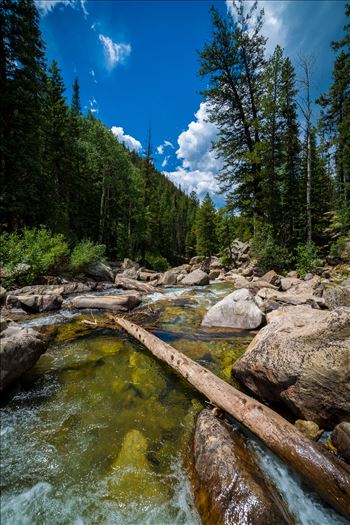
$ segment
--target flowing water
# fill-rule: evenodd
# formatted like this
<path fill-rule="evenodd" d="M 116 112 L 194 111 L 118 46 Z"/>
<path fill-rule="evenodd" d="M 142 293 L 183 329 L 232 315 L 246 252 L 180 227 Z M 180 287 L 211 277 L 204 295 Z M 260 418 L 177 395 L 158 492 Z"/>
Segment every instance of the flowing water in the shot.
<path fill-rule="evenodd" d="M 31 326 L 58 325 L 54 341 L 33 370 L 24 377 L 20 387 L 10 393 L 1 410 L 1 525 L 128 525 L 194 525 L 202 523 L 193 503 L 187 469 L 192 452 L 191 446 L 195 417 L 203 406 L 203 399 L 184 381 L 125 334 L 109 329 L 92 329 L 81 323 L 82 315 L 62 310 L 59 314 L 36 317 L 24 323 Z M 149 295 L 144 300 L 161 308 L 160 318 L 152 329 L 155 334 L 229 382 L 232 364 L 243 352 L 254 333 L 239 331 L 201 330 L 199 326 L 204 312 L 209 306 L 231 291 L 229 285 L 212 285 L 194 290 L 170 289 L 164 294 Z M 347 523 L 303 487 L 299 480 L 275 457 L 253 440 L 261 465 L 288 504 L 298 525 L 339 525 Z"/>

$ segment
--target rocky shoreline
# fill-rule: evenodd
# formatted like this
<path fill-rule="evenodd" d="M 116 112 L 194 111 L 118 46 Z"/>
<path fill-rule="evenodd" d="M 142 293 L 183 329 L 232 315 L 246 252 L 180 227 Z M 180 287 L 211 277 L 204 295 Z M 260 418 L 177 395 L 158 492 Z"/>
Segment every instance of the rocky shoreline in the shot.
<path fill-rule="evenodd" d="M 299 421 L 299 429 L 318 439 L 324 430 L 331 430 L 337 427 L 332 440 L 344 459 L 350 460 L 350 393 L 348 388 L 350 368 L 350 279 L 340 280 L 339 268 L 324 267 L 320 275 L 306 274 L 302 279 L 294 271 L 283 277 L 274 271 L 262 272 L 249 255 L 249 243 L 236 242 L 235 268 L 225 268 L 218 257 L 195 257 L 188 263 L 161 273 L 147 269 L 128 259 L 119 264 L 97 264 L 79 281 L 70 281 L 68 276 L 48 277 L 46 283 L 9 290 L 1 289 L 1 391 L 32 367 L 46 349 L 47 343 L 38 331 L 21 327 L 12 322 L 13 317 L 55 311 L 62 307 L 75 309 L 120 312 L 130 311 L 140 305 L 144 294 L 160 293 L 168 287 L 204 286 L 214 281 L 232 284 L 233 291 L 207 311 L 202 322 L 204 328 L 218 327 L 240 329 L 260 329 L 242 357 L 233 365 L 232 376 L 262 401 L 286 407 Z"/>

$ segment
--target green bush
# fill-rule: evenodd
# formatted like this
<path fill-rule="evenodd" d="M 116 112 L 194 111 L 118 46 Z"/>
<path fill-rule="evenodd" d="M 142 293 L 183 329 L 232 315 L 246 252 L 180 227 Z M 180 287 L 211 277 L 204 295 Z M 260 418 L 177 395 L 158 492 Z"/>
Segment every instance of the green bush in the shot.
<path fill-rule="evenodd" d="M 296 249 L 296 255 L 295 259 L 296 267 L 297 272 L 302 276 L 309 272 L 315 272 L 320 265 L 319 254 L 317 248 L 313 242 L 308 242 L 305 244 L 299 244 Z"/>
<path fill-rule="evenodd" d="M 168 270 L 170 267 L 170 265 L 166 258 L 160 255 L 147 254 L 145 258 L 145 261 L 147 268 L 151 269 L 158 272 L 162 272 Z"/>
<path fill-rule="evenodd" d="M 336 257 L 338 257 L 342 256 L 345 249 L 347 245 L 350 241 L 350 237 L 348 236 L 341 236 L 331 245 L 330 250 L 330 255 Z"/>
<path fill-rule="evenodd" d="M 0 264 L 2 268 L 3 282 L 4 286 L 9 286 L 13 284 L 27 284 L 31 283 L 47 272 L 51 271 L 64 262 L 68 254 L 68 246 L 62 234 L 53 234 L 42 226 L 42 228 L 26 229 L 19 233 L 4 233 L 0 235 Z"/>
<path fill-rule="evenodd" d="M 98 262 L 104 259 L 106 247 L 103 245 L 95 245 L 89 240 L 83 240 L 76 245 L 72 251 L 70 257 L 69 262 L 69 266 L 70 270 L 74 273 L 80 273 L 87 269 L 91 264 Z"/>
<path fill-rule="evenodd" d="M 264 227 L 259 229 L 253 239 L 251 250 L 252 255 L 257 259 L 257 264 L 262 270 L 267 271 L 273 269 L 278 272 L 280 272 L 289 267 L 292 259 L 291 255 L 287 248 L 278 244 L 274 239 L 272 231 L 269 227 Z"/>

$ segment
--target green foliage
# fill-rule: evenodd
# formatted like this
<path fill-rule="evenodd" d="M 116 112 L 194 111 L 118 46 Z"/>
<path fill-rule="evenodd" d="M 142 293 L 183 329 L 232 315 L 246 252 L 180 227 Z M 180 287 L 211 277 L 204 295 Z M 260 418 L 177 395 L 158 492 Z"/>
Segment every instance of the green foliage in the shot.
<path fill-rule="evenodd" d="M 42 226 L 41 228 L 25 229 L 20 233 L 14 233 L 10 234 L 4 233 L 0 235 L 0 262 L 4 276 L 3 282 L 5 287 L 15 283 L 22 284 L 28 284 L 34 281 L 44 274 L 54 269 L 65 260 L 68 254 L 68 246 L 62 234 L 53 234 Z M 30 266 L 23 272 L 24 265 Z"/>
<path fill-rule="evenodd" d="M 158 272 L 162 272 L 168 270 L 170 267 L 170 265 L 166 258 L 160 255 L 156 255 L 148 253 L 147 255 L 146 253 L 145 262 L 148 269 L 154 270 Z"/>
<path fill-rule="evenodd" d="M 70 255 L 69 262 L 69 269 L 75 273 L 80 273 L 87 269 L 91 264 L 96 263 L 104 259 L 106 248 L 104 245 L 96 245 L 89 240 L 83 240 L 76 245 L 72 251 Z"/>
<path fill-rule="evenodd" d="M 319 254 L 316 246 L 313 242 L 309 242 L 305 244 L 299 244 L 296 249 L 296 254 L 295 259 L 296 265 L 296 269 L 301 276 L 305 275 L 308 272 L 315 272 L 320 264 Z"/>
<path fill-rule="evenodd" d="M 271 227 L 261 227 L 253 238 L 251 250 L 253 256 L 257 259 L 257 263 L 259 267 L 266 271 L 273 269 L 278 272 L 280 272 L 288 268 L 291 262 L 291 255 L 287 248 L 277 243 L 274 238 Z"/>
<path fill-rule="evenodd" d="M 196 217 L 196 229 L 197 255 L 208 256 L 214 255 L 218 249 L 218 244 L 216 228 L 216 211 L 213 203 L 208 193 L 207 193 L 200 208 L 198 209 Z"/>
<path fill-rule="evenodd" d="M 345 249 L 347 244 L 350 243 L 350 237 L 345 235 L 337 238 L 335 242 L 331 244 L 329 254 L 332 256 L 336 257 L 340 257 L 343 253 Z"/>

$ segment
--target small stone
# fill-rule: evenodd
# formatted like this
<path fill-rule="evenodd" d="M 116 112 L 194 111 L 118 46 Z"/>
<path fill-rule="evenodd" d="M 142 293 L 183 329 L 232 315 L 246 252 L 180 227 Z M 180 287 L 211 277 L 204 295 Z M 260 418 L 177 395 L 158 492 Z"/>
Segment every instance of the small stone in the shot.
<path fill-rule="evenodd" d="M 309 439 L 316 441 L 318 440 L 323 433 L 323 432 L 315 422 L 306 420 L 298 419 L 295 423 L 295 427 L 301 432 L 306 435 Z"/>
<path fill-rule="evenodd" d="M 331 436 L 331 440 L 334 445 L 337 449 L 348 462 L 350 462 L 350 422 L 342 422 L 336 426 Z"/>

